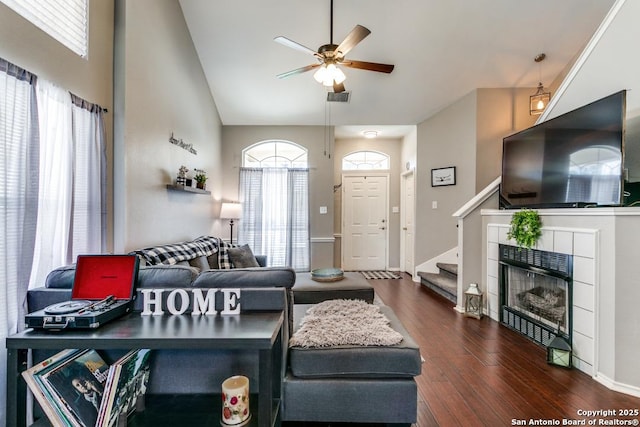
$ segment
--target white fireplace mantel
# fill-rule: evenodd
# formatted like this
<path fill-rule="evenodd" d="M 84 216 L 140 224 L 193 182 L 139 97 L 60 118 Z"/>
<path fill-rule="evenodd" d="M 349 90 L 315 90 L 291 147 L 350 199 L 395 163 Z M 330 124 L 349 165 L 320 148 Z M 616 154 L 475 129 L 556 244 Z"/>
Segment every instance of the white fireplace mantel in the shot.
<path fill-rule="evenodd" d="M 610 388 L 640 397 L 640 370 L 637 359 L 640 348 L 640 276 L 640 256 L 636 256 L 640 231 L 640 208 L 583 208 L 579 209 L 538 209 L 543 223 L 542 236 L 534 249 L 573 255 L 573 325 L 572 329 L 574 360 L 574 366 Z M 483 274 L 485 278 L 484 291 L 487 296 L 487 312 L 493 320 L 499 321 L 498 244 L 516 244 L 506 237 L 513 210 L 482 210 L 484 259 Z"/>

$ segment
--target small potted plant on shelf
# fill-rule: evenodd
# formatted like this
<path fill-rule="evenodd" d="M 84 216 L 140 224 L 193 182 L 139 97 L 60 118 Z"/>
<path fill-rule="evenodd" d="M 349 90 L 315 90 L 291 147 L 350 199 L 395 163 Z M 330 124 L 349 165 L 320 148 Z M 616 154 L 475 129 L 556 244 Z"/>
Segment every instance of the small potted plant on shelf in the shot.
<path fill-rule="evenodd" d="M 537 211 L 529 209 L 524 209 L 514 213 L 511 220 L 510 227 L 507 237 L 514 240 L 520 248 L 531 248 L 536 244 L 542 233 L 541 229 L 542 223 L 539 215 Z"/>
<path fill-rule="evenodd" d="M 195 174 L 194 179 L 196 182 L 196 187 L 204 190 L 206 185 L 205 184 L 207 179 L 206 172 L 203 170 L 198 169 L 194 169 Z"/>
<path fill-rule="evenodd" d="M 176 181 L 177 186 L 178 185 L 186 185 L 186 175 L 189 170 L 183 164 L 179 169 Z"/>

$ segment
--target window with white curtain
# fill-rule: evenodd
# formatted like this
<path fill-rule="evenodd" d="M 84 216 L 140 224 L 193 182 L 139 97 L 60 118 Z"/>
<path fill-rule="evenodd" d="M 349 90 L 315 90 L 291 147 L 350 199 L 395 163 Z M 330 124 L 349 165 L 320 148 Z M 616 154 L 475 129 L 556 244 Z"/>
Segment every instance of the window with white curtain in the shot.
<path fill-rule="evenodd" d="M 0 236 L 0 339 L 22 330 L 27 289 L 31 286 L 42 286 L 48 272 L 57 267 L 72 263 L 79 253 L 101 253 L 105 251 L 106 215 L 106 157 L 103 109 L 80 99 L 68 92 L 0 58 Z M 0 346 L 0 385 L 6 382 L 6 350 Z M 4 425 L 5 401 L 0 398 L 0 425 Z"/>
<path fill-rule="evenodd" d="M 297 144 L 287 141 L 264 141 L 243 150 L 243 166 L 240 171 L 240 200 L 243 212 L 238 233 L 238 242 L 244 244 L 249 244 L 254 253 L 266 255 L 269 266 L 290 266 L 299 271 L 308 271 L 310 266 L 309 201 L 308 197 L 309 187 L 309 172 L 307 166 L 307 150 Z"/>
<path fill-rule="evenodd" d="M 22 329 L 27 288 L 31 266 L 36 227 L 38 195 L 38 133 L 36 95 L 36 76 L 0 58 L 0 236 L 0 338 L 0 342 L 4 342 L 4 338 Z M 3 344 L 0 348 L 0 384 L 3 388 L 7 380 L 6 364 L 6 349 Z M 0 425 L 5 425 L 6 402 L 4 396 L 0 401 Z"/>

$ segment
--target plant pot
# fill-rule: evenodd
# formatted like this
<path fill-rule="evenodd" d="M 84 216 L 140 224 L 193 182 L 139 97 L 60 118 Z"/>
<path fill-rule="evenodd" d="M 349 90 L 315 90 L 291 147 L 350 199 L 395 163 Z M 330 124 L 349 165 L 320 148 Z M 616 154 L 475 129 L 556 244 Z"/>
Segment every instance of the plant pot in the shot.
<path fill-rule="evenodd" d="M 197 182 L 196 186 L 199 190 L 200 189 L 204 190 L 206 186 L 207 185 L 203 182 Z"/>

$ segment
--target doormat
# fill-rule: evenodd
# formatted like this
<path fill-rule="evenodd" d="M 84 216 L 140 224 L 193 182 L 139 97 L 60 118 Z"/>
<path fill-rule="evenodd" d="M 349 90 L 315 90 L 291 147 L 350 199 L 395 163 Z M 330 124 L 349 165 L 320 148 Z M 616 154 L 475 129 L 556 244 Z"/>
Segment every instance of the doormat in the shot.
<path fill-rule="evenodd" d="M 360 271 L 367 280 L 380 279 L 401 279 L 401 276 L 395 273 L 387 271 Z"/>

